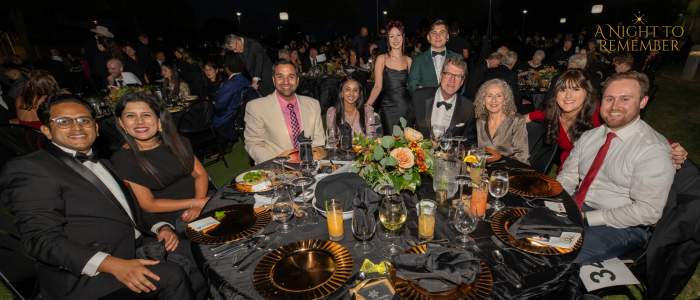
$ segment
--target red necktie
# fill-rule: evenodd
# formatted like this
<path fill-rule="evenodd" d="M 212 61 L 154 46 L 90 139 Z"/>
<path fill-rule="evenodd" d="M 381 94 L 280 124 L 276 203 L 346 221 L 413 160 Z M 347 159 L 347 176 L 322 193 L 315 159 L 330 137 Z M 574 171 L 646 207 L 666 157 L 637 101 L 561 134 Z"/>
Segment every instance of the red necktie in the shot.
<path fill-rule="evenodd" d="M 616 134 L 612 132 L 609 132 L 605 143 L 599 150 L 588 172 L 580 185 L 577 193 L 575 199 L 577 206 L 581 209 L 585 199 L 588 191 L 591 185 L 598 173 L 604 161 L 609 148 L 611 143 L 611 140 L 616 137 Z"/>

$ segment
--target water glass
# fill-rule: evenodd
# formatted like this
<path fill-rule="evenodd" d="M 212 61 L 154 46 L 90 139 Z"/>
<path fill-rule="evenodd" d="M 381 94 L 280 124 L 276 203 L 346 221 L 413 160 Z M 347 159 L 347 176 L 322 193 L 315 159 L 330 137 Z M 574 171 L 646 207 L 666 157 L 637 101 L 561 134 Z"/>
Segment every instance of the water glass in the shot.
<path fill-rule="evenodd" d="M 275 230 L 280 233 L 286 233 L 290 232 L 294 230 L 296 226 L 287 222 L 295 215 L 295 211 L 291 196 L 285 192 L 285 189 L 281 189 L 275 192 L 276 195 L 278 192 L 280 196 L 277 200 L 272 206 L 271 211 L 273 219 L 283 222 Z"/>
<path fill-rule="evenodd" d="M 299 167 L 301 172 L 303 176 L 308 177 L 313 177 L 316 170 L 316 166 L 317 166 L 316 162 L 312 160 L 313 161 L 305 162 L 301 162 Z"/>
<path fill-rule="evenodd" d="M 493 208 L 497 211 L 501 210 L 505 205 L 499 201 L 500 198 L 506 195 L 509 189 L 509 179 L 507 171 L 497 170 L 491 173 L 491 177 L 489 179 L 489 191 L 492 196 L 497 199 L 491 203 L 492 208 Z"/>
<path fill-rule="evenodd" d="M 303 203 L 298 207 L 296 215 L 297 224 L 300 230 L 304 232 L 308 232 L 312 231 L 317 227 L 318 223 L 318 214 L 316 210 L 311 203 L 306 203 L 306 197 L 305 186 L 311 183 L 313 179 L 306 177 L 299 177 L 301 178 L 294 179 L 291 183 L 295 186 L 301 187 Z"/>
<path fill-rule="evenodd" d="M 439 189 L 447 189 L 448 193 L 447 194 L 447 199 L 454 197 L 457 191 L 457 184 L 453 180 L 455 176 L 459 174 L 461 163 L 455 159 L 450 157 L 441 157 L 435 156 L 433 168 L 434 172 L 433 184 L 433 188 L 436 192 Z"/>
<path fill-rule="evenodd" d="M 355 246 L 355 250 L 362 254 L 366 254 L 372 252 L 375 247 L 373 243 L 366 240 L 371 238 L 377 227 L 377 224 L 373 213 L 369 214 L 353 214 L 352 223 L 352 232 L 357 238 L 362 240 L 362 242 L 358 242 Z"/>
<path fill-rule="evenodd" d="M 326 202 L 327 216 L 327 222 L 329 234 L 329 239 L 332 241 L 338 241 L 342 240 L 344 236 L 343 223 L 343 210 L 342 201 L 335 199 L 331 199 Z"/>
<path fill-rule="evenodd" d="M 336 127 L 332 126 L 326 130 L 326 136 L 327 140 L 326 147 L 332 149 L 332 157 L 336 159 L 336 155 L 337 145 L 339 141 L 335 133 L 335 128 Z"/>
<path fill-rule="evenodd" d="M 455 227 L 462 235 L 455 238 L 455 241 L 457 245 L 463 248 L 467 248 L 475 244 L 472 238 L 468 237 L 468 234 L 472 233 L 476 228 L 478 224 L 478 220 L 471 214 L 469 208 L 462 207 L 461 209 L 456 210 L 453 219 L 453 223 Z"/>

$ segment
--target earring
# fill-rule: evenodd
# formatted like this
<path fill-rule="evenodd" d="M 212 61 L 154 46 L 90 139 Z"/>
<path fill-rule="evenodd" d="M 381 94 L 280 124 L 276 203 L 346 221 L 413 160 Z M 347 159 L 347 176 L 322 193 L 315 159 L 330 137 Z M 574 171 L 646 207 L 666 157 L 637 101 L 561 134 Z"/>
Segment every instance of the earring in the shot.
<path fill-rule="evenodd" d="M 158 131 L 161 132 L 162 131 L 162 127 L 160 126 L 159 125 Z"/>
<path fill-rule="evenodd" d="M 122 128 L 126 133 L 126 130 L 124 126 L 122 126 Z"/>

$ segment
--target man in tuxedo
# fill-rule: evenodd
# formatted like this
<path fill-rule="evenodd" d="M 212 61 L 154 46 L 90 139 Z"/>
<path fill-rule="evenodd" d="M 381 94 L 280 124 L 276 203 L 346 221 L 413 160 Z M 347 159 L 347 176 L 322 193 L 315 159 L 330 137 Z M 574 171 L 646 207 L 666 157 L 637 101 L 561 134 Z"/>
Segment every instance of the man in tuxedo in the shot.
<path fill-rule="evenodd" d="M 155 61 L 152 62 L 149 66 L 147 70 L 147 72 L 149 79 L 154 80 L 162 78 L 161 69 L 162 65 L 166 62 L 166 58 L 165 54 L 161 51 L 160 51 L 156 53 L 155 57 Z"/>
<path fill-rule="evenodd" d="M 594 90 L 599 93 L 601 90 L 601 82 L 602 78 L 600 74 L 596 72 L 587 71 L 586 68 L 587 62 L 587 58 L 585 54 L 578 53 L 571 56 L 568 61 L 567 69 L 578 69 L 587 72 L 591 85 Z M 562 73 L 559 73 L 551 79 L 550 87 L 544 99 L 550 99 L 555 92 L 554 87 L 561 76 Z"/>
<path fill-rule="evenodd" d="M 309 70 L 313 67 L 317 65 L 317 57 L 318 53 L 317 49 L 313 47 L 309 49 L 309 55 L 302 58 L 301 57 L 302 67 L 302 72 L 309 72 Z"/>
<path fill-rule="evenodd" d="M 478 61 L 474 64 L 474 68 L 469 72 L 468 77 L 464 91 L 463 95 L 469 99 L 474 99 L 477 91 L 482 81 L 481 80 L 484 74 L 488 69 L 497 67 L 503 59 L 503 55 L 497 52 L 495 52 L 488 56 L 486 60 L 482 61 Z"/>
<path fill-rule="evenodd" d="M 299 83 L 299 72 L 290 60 L 278 60 L 274 66 L 274 73 L 273 82 L 277 90 L 270 95 L 250 101 L 246 106 L 245 122 L 246 126 L 244 133 L 245 139 L 245 149 L 254 161 L 258 164 L 273 158 L 285 151 L 298 147 L 297 137 L 303 130 L 306 137 L 311 137 L 313 147 L 325 145 L 325 135 L 321 117 L 321 110 L 318 100 L 308 97 L 294 94 Z"/>
<path fill-rule="evenodd" d="M 238 134 L 235 127 L 236 123 L 234 119 L 237 111 L 240 107 L 244 88 L 252 84 L 242 73 L 244 67 L 239 55 L 227 55 L 225 63 L 225 68 L 228 78 L 221 86 L 219 92 L 219 97 L 215 104 L 215 115 L 211 126 L 216 128 L 220 135 L 228 140 L 238 140 Z"/>
<path fill-rule="evenodd" d="M 518 84 L 517 71 L 511 70 L 517 61 L 517 53 L 513 51 L 508 51 L 503 57 L 501 64 L 494 68 L 491 68 L 485 71 L 479 86 L 490 79 L 498 78 L 507 82 L 513 93 L 514 98 L 514 102 L 518 109 L 518 113 L 523 114 L 531 112 L 531 106 L 524 107 L 523 99 L 518 95 Z M 524 104 L 530 104 L 528 102 Z"/>
<path fill-rule="evenodd" d="M 568 61 L 569 57 L 571 57 L 571 55 L 575 54 L 575 50 L 572 47 L 572 40 L 570 39 L 565 41 L 563 47 L 561 48 L 557 48 L 554 55 L 552 56 L 552 60 L 550 60 L 555 62 L 559 61 Z"/>
<path fill-rule="evenodd" d="M 255 40 L 250 38 L 240 37 L 233 34 L 230 34 L 225 37 L 225 43 L 229 50 L 242 54 L 242 58 L 246 70 L 252 78 L 252 86 L 257 89 L 263 96 L 267 96 L 274 91 L 274 86 L 272 80 L 272 64 L 260 43 Z"/>
<path fill-rule="evenodd" d="M 138 37 L 139 42 L 135 44 L 135 49 L 138 60 L 142 67 L 147 68 L 150 66 L 151 60 L 151 56 L 150 51 L 148 46 L 149 42 L 148 36 L 144 34 L 140 34 Z"/>
<path fill-rule="evenodd" d="M 421 88 L 415 91 L 406 114 L 407 125 L 421 132 L 424 137 L 429 137 L 431 128 L 436 125 L 440 125 L 454 136 L 467 136 L 467 144 L 477 142 L 475 126 L 473 102 L 458 93 L 467 71 L 467 63 L 460 57 L 451 57 L 446 60 L 442 69 L 439 87 Z"/>
<path fill-rule="evenodd" d="M 144 299 L 157 297 L 161 299 L 196 299 L 189 279 L 181 266 L 171 262 L 136 259 L 136 248 L 158 239 L 164 242 L 167 251 L 177 249 L 178 241 L 171 225 L 150 214 L 143 212 L 131 189 L 118 177 L 108 160 L 99 160 L 91 148 L 99 130 L 94 120 L 95 112 L 87 102 L 73 95 L 59 94 L 51 97 L 39 106 L 37 113 L 43 124 L 41 130 L 51 141 L 39 151 L 7 162 L 0 174 L 0 199 L 14 216 L 13 221 L 21 233 L 23 243 L 29 253 L 38 260 L 37 275 L 43 299 Z"/>
<path fill-rule="evenodd" d="M 430 50 L 415 56 L 409 73 L 408 84 L 408 91 L 411 96 L 416 89 L 424 87 L 439 87 L 440 72 L 442 69 L 444 61 L 451 57 L 461 57 L 462 53 L 458 54 L 446 49 L 445 45 L 449 38 L 448 34 L 449 26 L 445 21 L 438 19 L 432 25 L 428 34 L 428 41 L 430 44 Z"/>

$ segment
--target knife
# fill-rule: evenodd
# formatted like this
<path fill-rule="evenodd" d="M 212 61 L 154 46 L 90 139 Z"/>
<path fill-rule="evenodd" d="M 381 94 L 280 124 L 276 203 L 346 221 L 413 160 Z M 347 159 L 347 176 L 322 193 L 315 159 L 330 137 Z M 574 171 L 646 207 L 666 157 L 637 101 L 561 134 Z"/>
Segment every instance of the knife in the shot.
<path fill-rule="evenodd" d="M 506 277 L 507 280 L 517 288 L 522 288 L 522 283 L 513 276 L 511 271 L 505 267 L 501 265 L 495 261 L 489 258 L 489 256 L 481 250 L 478 246 L 474 245 L 473 250 L 488 264 L 494 266 L 500 273 Z"/>

